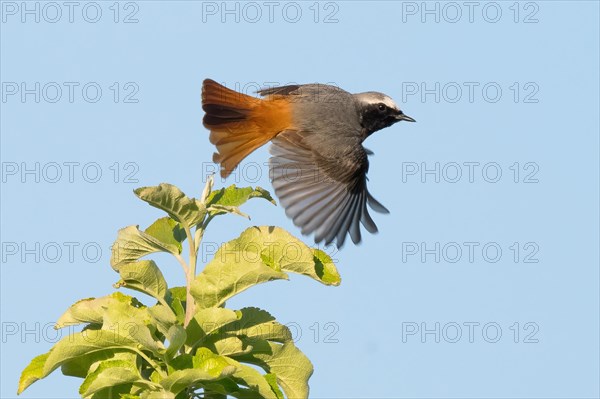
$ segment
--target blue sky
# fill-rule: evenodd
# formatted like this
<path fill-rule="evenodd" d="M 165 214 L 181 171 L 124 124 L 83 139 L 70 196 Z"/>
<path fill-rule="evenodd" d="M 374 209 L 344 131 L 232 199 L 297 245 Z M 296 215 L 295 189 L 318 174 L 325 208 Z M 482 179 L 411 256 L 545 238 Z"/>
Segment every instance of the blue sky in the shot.
<path fill-rule="evenodd" d="M 366 397 L 599 397 L 599 346 L 598 163 L 599 153 L 599 5 L 595 1 L 479 2 L 320 2 L 231 3 L 189 1 L 79 2 L 71 7 L 57 2 L 1 2 L 1 100 L 2 216 L 1 315 L 2 321 L 1 398 L 15 397 L 19 374 L 32 357 L 48 350 L 58 337 L 50 326 L 70 304 L 83 297 L 107 295 L 118 276 L 109 268 L 109 249 L 119 228 L 133 224 L 148 225 L 161 214 L 135 198 L 133 188 L 167 181 L 196 196 L 200 193 L 214 150 L 201 123 L 200 86 L 207 77 L 247 92 L 278 83 L 333 83 L 351 92 L 375 90 L 391 95 L 418 124 L 401 123 L 370 136 L 364 145 L 372 151 L 368 188 L 392 213 L 374 216 L 381 233 L 366 237 L 360 246 L 347 245 L 340 251 L 326 249 L 336 260 L 343 279 L 340 287 L 325 287 L 300 276 L 254 288 L 227 304 L 232 307 L 255 305 L 266 309 L 297 332 L 297 344 L 314 363 L 311 398 Z M 233 238 L 249 225 L 279 225 L 300 236 L 281 208 L 257 200 L 244 207 L 252 222 L 230 215 L 213 224 L 205 237 L 205 251 Z M 226 182 L 217 179 L 217 186 L 233 184 L 269 187 L 266 146 L 252 154 Z M 79 380 L 55 374 L 27 389 L 23 398 L 76 397 Z M 166 257 L 158 257 L 168 281 L 177 286 L 183 282 L 179 266 Z"/>

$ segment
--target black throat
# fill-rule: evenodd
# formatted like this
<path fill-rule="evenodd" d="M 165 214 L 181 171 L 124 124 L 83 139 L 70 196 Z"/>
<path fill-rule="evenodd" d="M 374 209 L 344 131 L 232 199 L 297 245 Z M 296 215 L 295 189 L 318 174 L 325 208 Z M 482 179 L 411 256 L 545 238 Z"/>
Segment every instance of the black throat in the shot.
<path fill-rule="evenodd" d="M 396 117 L 396 115 L 393 110 L 389 109 L 383 112 L 379 110 L 376 104 L 373 104 L 363 108 L 360 114 L 360 122 L 363 129 L 363 134 L 366 138 L 375 132 L 390 126 L 399 121 Z"/>

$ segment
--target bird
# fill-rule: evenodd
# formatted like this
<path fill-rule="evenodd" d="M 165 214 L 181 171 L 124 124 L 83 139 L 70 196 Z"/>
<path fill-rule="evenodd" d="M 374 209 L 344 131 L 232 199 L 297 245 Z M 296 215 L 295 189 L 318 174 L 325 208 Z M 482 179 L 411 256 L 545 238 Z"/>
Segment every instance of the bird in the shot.
<path fill-rule="evenodd" d="M 229 176 L 243 159 L 260 147 L 270 142 L 269 176 L 276 194 L 287 215 L 305 236 L 314 234 L 315 243 L 334 244 L 341 249 L 348 234 L 355 245 L 362 241 L 360 223 L 371 234 L 378 233 L 378 228 L 369 213 L 368 206 L 377 213 L 389 213 L 388 209 L 373 197 L 367 188 L 368 156 L 373 154 L 362 143 L 373 133 L 402 121 L 415 122 L 414 118 L 408 117 L 388 95 L 373 91 L 353 94 L 333 85 L 321 84 L 297 84 L 261 89 L 253 96 L 235 91 L 210 79 L 204 79 L 202 86 L 203 125 L 210 131 L 209 141 L 217 148 L 212 161 L 220 165 L 221 178 Z"/>

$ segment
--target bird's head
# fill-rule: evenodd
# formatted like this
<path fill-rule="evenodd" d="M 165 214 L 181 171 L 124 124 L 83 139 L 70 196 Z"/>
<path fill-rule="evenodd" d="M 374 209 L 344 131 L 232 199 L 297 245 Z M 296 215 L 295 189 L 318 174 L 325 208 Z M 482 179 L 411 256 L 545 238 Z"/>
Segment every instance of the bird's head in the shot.
<path fill-rule="evenodd" d="M 377 131 L 390 126 L 400 121 L 416 122 L 414 119 L 404 114 L 390 97 L 382 93 L 376 92 L 366 92 L 364 93 L 354 94 L 357 104 L 361 124 L 367 135 L 369 135 Z"/>

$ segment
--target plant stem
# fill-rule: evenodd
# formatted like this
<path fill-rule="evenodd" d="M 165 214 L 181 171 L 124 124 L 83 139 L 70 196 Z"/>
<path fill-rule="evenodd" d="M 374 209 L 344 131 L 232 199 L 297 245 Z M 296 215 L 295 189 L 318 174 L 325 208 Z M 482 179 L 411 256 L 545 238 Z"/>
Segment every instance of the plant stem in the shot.
<path fill-rule="evenodd" d="M 188 268 L 185 262 L 185 261 L 181 255 L 177 254 L 174 254 L 175 257 L 181 265 L 186 276 L 187 276 L 188 270 Z"/>
<path fill-rule="evenodd" d="M 189 264 L 187 269 L 186 282 L 186 311 L 184 323 L 184 328 L 186 328 L 191 320 L 195 312 L 195 302 L 191 294 L 191 285 L 195 277 L 196 271 L 197 253 L 199 245 L 196 241 L 195 237 L 191 233 L 190 227 L 185 227 L 185 232 L 187 236 L 189 244 Z"/>
<path fill-rule="evenodd" d="M 196 228 L 194 240 L 195 242 L 195 250 L 196 254 L 198 253 L 199 249 L 199 247 L 203 238 L 203 235 L 206 228 L 206 226 L 211 219 L 212 217 L 209 216 L 204 224 L 198 225 Z"/>

